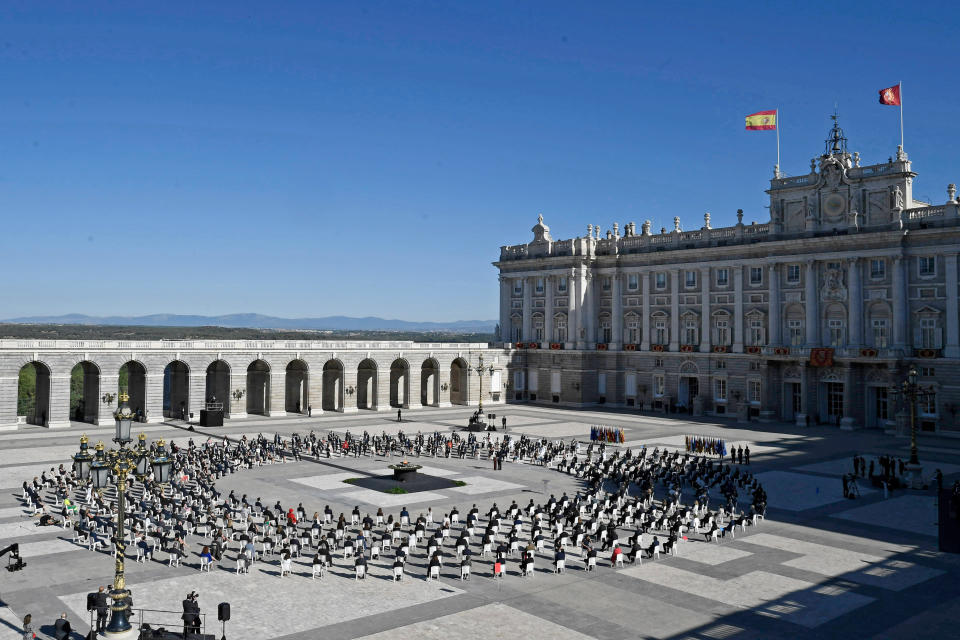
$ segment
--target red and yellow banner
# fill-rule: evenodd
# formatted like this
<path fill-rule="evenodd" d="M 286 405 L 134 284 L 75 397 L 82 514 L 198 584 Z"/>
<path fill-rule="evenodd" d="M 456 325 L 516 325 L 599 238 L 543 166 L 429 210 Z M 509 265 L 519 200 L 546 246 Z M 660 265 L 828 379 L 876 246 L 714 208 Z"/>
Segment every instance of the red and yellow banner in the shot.
<path fill-rule="evenodd" d="M 746 130 L 775 130 L 777 127 L 777 110 L 767 110 L 751 114 L 746 116 Z"/>

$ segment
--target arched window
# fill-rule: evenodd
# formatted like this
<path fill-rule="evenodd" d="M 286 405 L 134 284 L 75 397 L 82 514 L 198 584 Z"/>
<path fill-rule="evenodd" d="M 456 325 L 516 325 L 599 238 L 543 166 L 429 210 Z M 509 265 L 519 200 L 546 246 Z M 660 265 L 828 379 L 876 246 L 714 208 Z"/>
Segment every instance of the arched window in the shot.
<path fill-rule="evenodd" d="M 747 346 L 765 346 L 767 342 L 766 333 L 766 321 L 765 314 L 758 310 L 752 310 L 746 314 L 747 328 Z"/>
<path fill-rule="evenodd" d="M 523 340 L 522 327 L 522 317 L 520 314 L 516 314 L 511 317 L 511 342 L 519 342 Z"/>
<path fill-rule="evenodd" d="M 659 311 L 651 315 L 651 341 L 653 344 L 666 346 L 669 342 L 668 316 L 665 312 Z"/>
<path fill-rule="evenodd" d="M 846 327 L 847 315 L 845 307 L 837 303 L 829 305 L 826 311 L 827 335 L 831 347 L 838 348 L 844 346 L 846 342 Z"/>
<path fill-rule="evenodd" d="M 532 317 L 533 331 L 534 335 L 533 337 L 535 341 L 542 342 L 544 338 L 544 316 L 540 313 L 535 313 Z"/>
<path fill-rule="evenodd" d="M 914 344 L 915 348 L 924 349 L 938 349 L 942 348 L 942 338 L 941 311 L 932 307 L 926 306 L 916 312 L 914 326 Z"/>
<path fill-rule="evenodd" d="M 712 341 L 715 345 L 726 346 L 730 345 L 732 341 L 731 339 L 732 335 L 730 319 L 728 312 L 724 311 L 719 311 L 713 314 L 713 332 Z"/>
<path fill-rule="evenodd" d="M 797 305 L 792 305 L 786 309 L 785 318 L 788 340 L 790 345 L 799 347 L 803 345 L 805 340 L 804 313 L 803 308 Z"/>

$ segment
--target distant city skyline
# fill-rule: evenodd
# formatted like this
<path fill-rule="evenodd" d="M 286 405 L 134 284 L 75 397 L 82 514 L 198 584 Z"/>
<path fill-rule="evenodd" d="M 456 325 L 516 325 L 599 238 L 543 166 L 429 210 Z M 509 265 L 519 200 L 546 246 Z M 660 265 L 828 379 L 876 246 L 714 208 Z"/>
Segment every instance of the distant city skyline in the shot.
<path fill-rule="evenodd" d="M 955 114 L 960 91 L 955 81 L 953 6 L 946 3 L 846 5 L 769 3 L 764 6 L 696 3 L 669 5 L 544 3 L 420 4 L 219 3 L 132 6 L 96 3 L 12 3 L 1 8 L 0 71 L 5 90 L 0 96 L 0 208 L 5 222 L 0 245 L 9 263 L 0 287 L 4 317 L 69 314 L 111 315 L 256 313 L 291 318 L 339 315 L 446 321 L 495 318 L 498 308 L 497 260 L 500 245 L 526 243 L 540 213 L 557 240 L 586 234 L 586 225 L 651 221 L 655 232 L 679 216 L 684 229 L 700 228 L 708 210 L 716 227 L 733 224 L 739 207 L 748 221 L 768 220 L 766 189 L 776 156 L 774 131 L 744 132 L 744 115 L 767 109 L 780 109 L 781 169 L 790 176 L 808 172 L 810 158 L 821 153 L 836 103 L 849 143 L 867 165 L 887 160 L 899 144 L 898 109 L 878 104 L 878 90 L 903 81 L 905 146 L 917 174 L 916 199 L 944 202 L 947 183 L 960 183 L 960 163 L 952 149 L 960 131 Z"/>

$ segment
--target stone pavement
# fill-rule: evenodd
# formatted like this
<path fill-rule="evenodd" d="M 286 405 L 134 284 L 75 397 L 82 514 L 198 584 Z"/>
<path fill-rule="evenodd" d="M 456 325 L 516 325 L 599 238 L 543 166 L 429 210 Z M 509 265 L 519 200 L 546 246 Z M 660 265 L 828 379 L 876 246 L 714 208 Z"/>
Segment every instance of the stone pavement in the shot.
<path fill-rule="evenodd" d="M 751 466 L 769 493 L 768 519 L 717 544 L 692 535 L 677 554 L 614 570 L 603 557 L 598 572 L 585 572 L 576 552 L 569 554 L 567 572 L 553 575 L 548 555 L 539 554 L 534 578 L 521 578 L 513 561 L 504 580 L 492 580 L 489 559 L 475 558 L 471 581 L 461 582 L 457 568 L 445 565 L 440 582 L 424 580 L 423 550 L 415 551 L 409 574 L 400 584 L 390 580 L 387 561 L 372 561 L 368 579 L 355 581 L 351 565 L 337 555 L 334 569 L 321 580 L 310 579 L 309 558 L 295 559 L 293 576 L 280 578 L 276 562 L 258 562 L 249 575 L 235 575 L 232 552 L 209 573 L 197 571 L 199 540 L 191 541 L 191 556 L 178 568 L 127 560 L 128 575 L 137 607 L 179 610 L 184 593 L 194 589 L 217 637 L 216 603 L 229 600 L 234 613 L 226 637 L 240 639 L 384 638 L 388 637 L 441 638 L 709 638 L 910 637 L 911 628 L 928 637 L 952 637 L 960 594 L 960 558 L 936 552 L 934 497 L 928 492 L 895 492 L 887 499 L 861 481 L 861 500 L 843 500 L 839 475 L 852 470 L 850 456 L 908 455 L 907 441 L 871 431 L 843 432 L 832 428 L 752 423 L 748 425 L 606 411 L 576 411 L 514 405 L 497 409 L 507 416 L 511 434 L 585 440 L 592 424 L 624 427 L 628 446 L 682 447 L 684 434 L 714 436 L 751 447 Z M 44 638 L 59 612 L 68 611 L 77 630 L 86 632 L 85 594 L 112 579 L 112 558 L 76 546 L 64 529 L 35 527 L 19 505 L 19 484 L 49 467 L 69 463 L 85 424 L 54 433 L 36 428 L 0 436 L 0 547 L 17 540 L 29 565 L 23 572 L 0 574 L 0 640 L 18 638 L 19 620 L 30 611 Z M 408 505 L 412 515 L 432 509 L 437 517 L 456 506 L 464 513 L 474 502 L 484 512 L 494 503 L 544 501 L 550 493 L 576 492 L 577 479 L 533 465 L 508 463 L 495 473 L 486 461 L 421 458 L 426 471 L 468 483 L 460 487 L 407 495 L 378 494 L 343 483 L 356 470 L 382 473 L 393 460 L 338 458 L 273 465 L 227 476 L 217 486 L 289 506 L 302 502 L 310 514 L 329 504 L 335 512 L 384 510 L 395 514 Z M 386 413 L 298 418 L 236 420 L 209 432 L 234 436 L 328 430 L 380 433 L 448 431 L 465 422 L 469 408 L 407 410 L 400 426 Z M 927 477 L 939 466 L 950 484 L 960 473 L 959 446 L 952 440 L 924 437 L 921 456 Z M 187 433 L 176 425 L 150 425 L 147 436 L 203 441 L 204 433 Z M 109 438 L 113 429 L 91 428 L 92 441 Z"/>

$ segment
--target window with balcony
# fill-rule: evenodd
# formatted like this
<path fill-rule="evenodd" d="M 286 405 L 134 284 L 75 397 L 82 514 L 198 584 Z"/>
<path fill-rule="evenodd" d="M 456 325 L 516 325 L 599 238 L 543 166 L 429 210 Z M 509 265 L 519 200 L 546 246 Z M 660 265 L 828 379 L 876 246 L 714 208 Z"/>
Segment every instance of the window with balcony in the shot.
<path fill-rule="evenodd" d="M 665 394 L 665 376 L 662 374 L 657 374 L 653 376 L 653 393 L 655 397 L 663 397 Z"/>
<path fill-rule="evenodd" d="M 661 290 L 666 288 L 666 273 L 662 272 L 655 273 L 655 283 L 656 289 Z"/>
<path fill-rule="evenodd" d="M 881 280 L 885 278 L 885 274 L 886 264 L 885 260 L 881 258 L 882 259 L 871 259 L 870 264 L 870 278 L 874 280 Z"/>
<path fill-rule="evenodd" d="M 562 343 L 567 341 L 567 316 L 564 314 L 559 314 L 554 317 L 554 336 L 553 338 L 555 342 Z"/>
<path fill-rule="evenodd" d="M 766 344 L 765 328 L 763 320 L 759 318 L 753 318 L 749 320 L 749 346 L 762 346 Z"/>
<path fill-rule="evenodd" d="M 684 323 L 682 344 L 687 345 L 694 345 L 698 344 L 698 324 L 695 318 L 687 318 Z"/>
<path fill-rule="evenodd" d="M 544 317 L 538 314 L 533 317 L 533 324 L 534 340 L 538 342 L 542 342 L 544 338 Z"/>
<path fill-rule="evenodd" d="M 716 269 L 716 284 L 719 286 L 727 286 L 729 282 L 729 270 L 725 268 Z"/>
<path fill-rule="evenodd" d="M 612 335 L 611 320 L 608 314 L 600 318 L 597 338 L 599 343 L 610 343 L 612 339 Z"/>
<path fill-rule="evenodd" d="M 833 318 L 828 320 L 828 328 L 830 344 L 833 348 L 838 348 L 844 346 L 845 336 L 845 322 L 841 319 Z"/>
<path fill-rule="evenodd" d="M 763 267 L 750 267 L 750 284 L 754 285 L 758 285 L 762 284 L 763 280 Z"/>
<path fill-rule="evenodd" d="M 628 290 L 637 290 L 639 286 L 639 279 L 638 274 L 634 273 L 628 274 Z"/>
<path fill-rule="evenodd" d="M 654 322 L 654 344 L 663 345 L 669 343 L 666 321 L 661 319 L 659 319 Z"/>
<path fill-rule="evenodd" d="M 568 286 L 568 279 L 565 275 L 558 278 L 558 293 L 566 293 Z"/>
<path fill-rule="evenodd" d="M 936 259 L 932 256 L 922 256 L 918 258 L 918 268 L 919 276 L 925 278 L 935 277 L 936 273 Z"/>
<path fill-rule="evenodd" d="M 536 281 L 536 285 L 535 290 L 537 294 L 543 294 L 544 292 L 544 279 L 542 278 L 537 278 Z"/>
<path fill-rule="evenodd" d="M 730 334 L 729 321 L 726 317 L 715 319 L 715 332 L 714 341 L 717 345 L 726 346 L 730 344 Z"/>
<path fill-rule="evenodd" d="M 685 288 L 695 288 L 697 284 L 697 273 L 694 271 L 685 271 Z"/>
<path fill-rule="evenodd" d="M 802 346 L 804 342 L 804 334 L 803 321 L 798 319 L 788 319 L 787 324 L 789 341 L 791 346 Z"/>
<path fill-rule="evenodd" d="M 889 331 L 888 320 L 885 318 L 874 318 L 872 321 L 872 345 L 878 349 L 884 349 L 888 347 L 889 335 Z"/>
<path fill-rule="evenodd" d="M 748 399 L 751 404 L 760 404 L 762 396 L 762 387 L 761 380 L 756 378 L 748 380 Z"/>
<path fill-rule="evenodd" d="M 919 343 L 918 348 L 925 349 L 937 349 L 941 348 L 941 332 L 938 323 L 937 317 L 921 317 L 919 320 Z"/>

